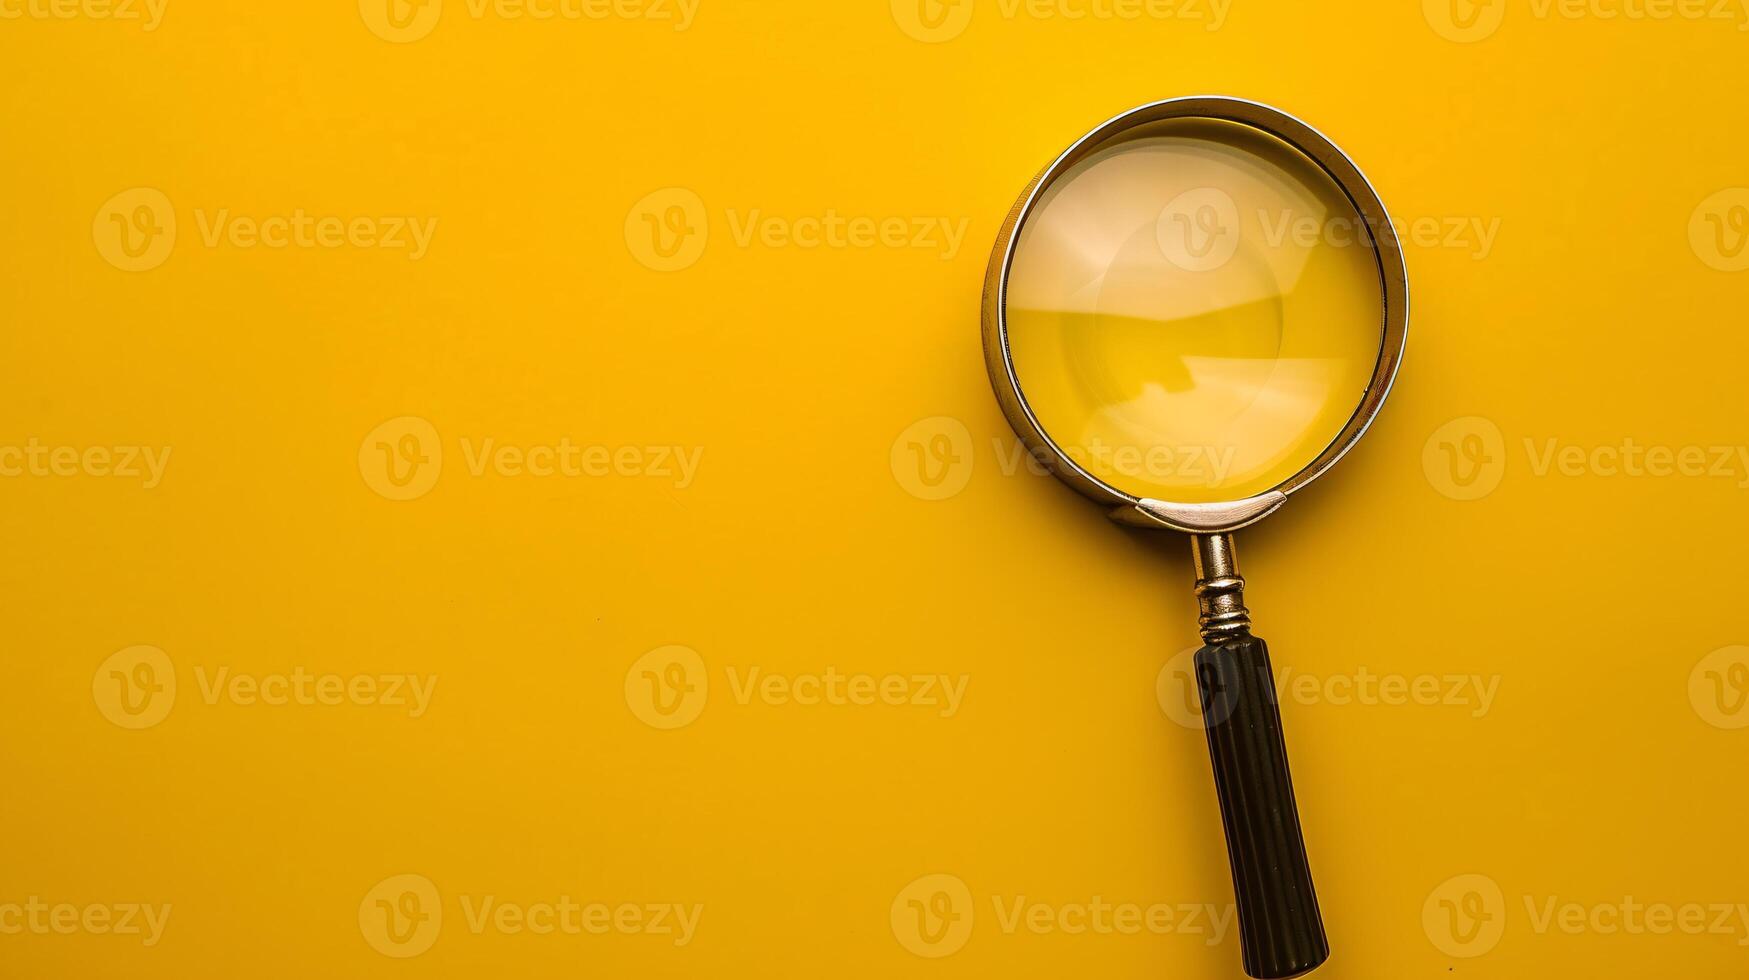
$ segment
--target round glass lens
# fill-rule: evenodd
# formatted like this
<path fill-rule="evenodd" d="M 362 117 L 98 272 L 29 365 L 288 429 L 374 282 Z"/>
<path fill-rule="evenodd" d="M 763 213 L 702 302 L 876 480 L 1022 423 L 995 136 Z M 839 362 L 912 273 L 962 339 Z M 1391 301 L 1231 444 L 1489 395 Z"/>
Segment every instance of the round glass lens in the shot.
<path fill-rule="evenodd" d="M 1309 465 L 1338 437 L 1361 402 L 1378 362 L 1384 332 L 1381 276 L 1370 229 L 1336 181 L 1307 155 L 1271 134 L 1239 123 L 1200 118 L 1167 120 L 1130 129 L 1095 148 L 1048 185 L 1021 228 L 1009 275 L 1005 309 L 1009 350 L 1021 396 L 1056 447 L 1101 482 L 1133 496 L 1182 503 L 1233 501 L 1275 489 Z"/>

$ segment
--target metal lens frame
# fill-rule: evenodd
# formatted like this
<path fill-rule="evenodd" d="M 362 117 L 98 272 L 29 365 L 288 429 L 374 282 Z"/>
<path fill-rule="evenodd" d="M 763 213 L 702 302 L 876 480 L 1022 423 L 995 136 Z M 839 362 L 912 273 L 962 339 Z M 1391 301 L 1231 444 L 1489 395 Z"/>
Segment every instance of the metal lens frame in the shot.
<path fill-rule="evenodd" d="M 1252 524 L 1278 509 L 1289 495 L 1321 476 L 1351 449 L 1375 419 L 1395 380 L 1406 342 L 1408 319 L 1408 288 L 1406 268 L 1397 234 L 1382 201 L 1356 165 L 1326 137 L 1299 119 L 1267 105 L 1229 97 L 1201 96 L 1166 100 L 1144 105 L 1111 119 L 1078 140 L 1033 180 L 1007 217 L 998 236 L 987 275 L 983 306 L 983 333 L 986 362 L 997 398 L 1008 421 L 1029 449 L 1061 479 L 1091 499 L 1113 507 L 1112 519 L 1140 526 L 1165 527 L 1201 534 L 1230 531 Z M 1339 187 L 1359 215 L 1371 241 L 1381 281 L 1381 347 L 1375 369 L 1356 411 L 1333 441 L 1310 464 L 1283 483 L 1261 495 L 1224 503 L 1187 504 L 1136 497 L 1109 485 L 1078 465 L 1049 438 L 1023 397 L 1009 347 L 1006 308 L 1010 272 L 1022 229 L 1047 188 L 1069 169 L 1126 131 L 1160 121 L 1180 118 L 1221 120 L 1249 126 L 1289 144 L 1315 162 Z"/>

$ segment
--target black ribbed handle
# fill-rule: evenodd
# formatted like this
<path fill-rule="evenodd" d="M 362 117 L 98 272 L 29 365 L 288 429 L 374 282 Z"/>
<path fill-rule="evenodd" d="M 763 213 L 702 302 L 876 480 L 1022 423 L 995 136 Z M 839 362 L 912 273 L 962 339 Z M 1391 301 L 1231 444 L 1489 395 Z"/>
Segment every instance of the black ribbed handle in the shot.
<path fill-rule="evenodd" d="M 1232 869 L 1245 972 L 1262 980 L 1293 977 L 1312 970 L 1327 959 L 1329 950 L 1317 904 L 1294 797 L 1266 643 L 1243 633 L 1217 645 L 1204 646 L 1195 657 L 1205 725 Z"/>

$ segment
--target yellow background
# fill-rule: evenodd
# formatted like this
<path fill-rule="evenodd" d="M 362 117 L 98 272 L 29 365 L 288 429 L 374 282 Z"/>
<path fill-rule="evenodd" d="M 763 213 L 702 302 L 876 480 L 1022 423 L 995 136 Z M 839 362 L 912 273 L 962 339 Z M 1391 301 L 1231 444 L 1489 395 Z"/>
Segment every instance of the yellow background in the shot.
<path fill-rule="evenodd" d="M 171 0 L 158 27 L 9 1 L 1 24 L 0 445 L 172 447 L 161 484 L 87 474 L 0 477 L 1 903 L 171 904 L 160 943 L 116 935 L 0 933 L 0 972 L 9 977 L 371 976 L 1237 976 L 1237 934 L 1005 932 L 998 903 L 1227 904 L 1231 891 L 1203 737 L 1162 710 L 1156 679 L 1195 634 L 1184 541 L 1122 530 L 1050 478 L 1002 472 L 1011 439 L 983 375 L 977 313 L 987 250 L 1014 195 L 1060 148 L 1109 115 L 1153 98 L 1217 91 L 1276 103 L 1319 126 L 1359 161 L 1399 220 L 1499 221 L 1491 250 L 1406 237 L 1414 306 L 1407 360 L 1391 403 L 1355 454 L 1240 543 L 1251 603 L 1280 670 L 1324 679 L 1477 675 L 1499 682 L 1491 708 L 1288 698 L 1282 710 L 1333 955 L 1320 977 L 1740 976 L 1749 932 L 1656 935 L 1537 927 L 1526 906 L 1749 903 L 1745 712 L 1728 683 L 1747 643 L 1744 465 L 1727 478 L 1540 473 L 1524 447 L 1743 444 L 1746 274 L 1708 244 L 1703 201 L 1728 220 L 1749 182 L 1743 21 L 1545 16 L 1531 0 L 1492 0 L 1470 42 L 1438 5 L 1233 1 L 1224 20 L 1007 17 L 998 0 L 945 10 L 941 42 L 884 0 L 702 1 L 693 24 L 481 15 L 448 0 L 424 37 L 391 44 L 350 0 L 280 4 Z M 461 902 L 499 900 L 702 904 L 691 943 L 645 934 L 545 936 L 469 930 Z M 462 440 L 701 449 L 697 478 L 472 476 Z M 423 717 L 390 706 L 209 703 L 199 682 L 222 667 L 234 674 L 432 675 L 438 683 Z M 208 245 L 200 228 L 226 214 L 437 218 L 429 250 Z M 968 229 L 961 249 L 740 244 L 730 222 L 761 215 L 944 218 Z M 967 679 L 963 706 L 787 704 L 734 689 L 753 667 L 765 674 L 940 674 Z M 359 909 L 381 882 L 410 873 L 441 894 L 442 932 L 421 956 L 379 955 Z M 132 731 L 106 717 L 99 665 L 137 644 L 162 649 L 177 674 L 176 700 L 159 723 Z M 156 269 L 129 273 L 106 260 L 105 202 L 131 188 L 155 188 L 175 208 L 175 245 Z M 428 493 L 390 501 L 364 442 L 381 423 L 409 416 L 438 432 L 444 466 Z M 964 948 L 920 959 L 890 913 L 912 881 L 938 873 L 963 882 Z M 646 195 L 675 187 L 702 202 L 709 235 L 691 266 L 662 273 L 639 238 Z M 691 723 L 661 730 L 638 700 L 639 658 L 673 645 L 709 686 Z M 1501 482 L 1485 496 L 1442 475 L 1442 443 L 1476 436 Z M 1500 933 L 1447 953 L 1439 902 L 1475 894 Z M 906 444 L 958 439 L 957 489 L 922 485 Z"/>

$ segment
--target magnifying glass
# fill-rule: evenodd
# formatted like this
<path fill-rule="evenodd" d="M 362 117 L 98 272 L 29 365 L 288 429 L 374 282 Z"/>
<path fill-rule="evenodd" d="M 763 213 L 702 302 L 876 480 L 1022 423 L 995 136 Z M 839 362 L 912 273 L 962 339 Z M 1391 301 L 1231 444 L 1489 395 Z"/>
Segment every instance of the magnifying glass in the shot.
<path fill-rule="evenodd" d="M 1303 122 L 1268 106 L 1232 98 L 1194 97 L 1147 104 L 1108 121 L 1069 147 L 1024 192 L 999 234 L 986 283 L 983 326 L 987 365 L 1004 414 L 1030 451 L 1068 485 L 1104 505 L 1118 522 L 1191 534 L 1203 645 L 1194 662 L 1233 876 L 1245 971 L 1256 978 L 1290 978 L 1315 968 L 1329 956 L 1290 779 L 1267 646 L 1252 633 L 1232 533 L 1267 517 L 1346 454 L 1366 431 L 1391 388 L 1404 349 L 1408 317 L 1406 268 L 1389 215 L 1365 177 L 1333 143 Z"/>

